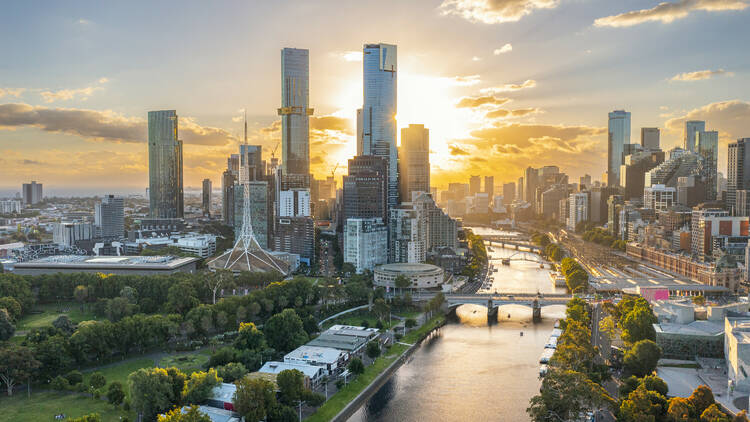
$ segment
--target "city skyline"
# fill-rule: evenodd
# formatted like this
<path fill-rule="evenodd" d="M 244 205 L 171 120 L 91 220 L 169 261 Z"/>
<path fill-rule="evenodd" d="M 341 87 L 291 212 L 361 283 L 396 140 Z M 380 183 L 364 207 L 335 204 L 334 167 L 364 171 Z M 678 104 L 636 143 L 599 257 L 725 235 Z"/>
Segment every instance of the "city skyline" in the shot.
<path fill-rule="evenodd" d="M 598 180 L 606 168 L 606 113 L 620 108 L 632 113 L 632 133 L 643 127 L 660 127 L 663 150 L 682 145 L 684 120 L 705 120 L 710 128 L 719 132 L 719 171 L 726 172 L 726 145 L 747 133 L 750 112 L 747 58 L 740 55 L 739 24 L 748 17 L 747 5 L 704 10 L 686 7 L 682 16 L 638 23 L 620 14 L 653 8 L 653 2 L 639 2 L 627 9 L 614 4 L 592 4 L 588 13 L 581 13 L 582 6 L 553 2 L 542 8 L 531 0 L 518 9 L 472 7 L 482 1 L 436 1 L 394 6 L 400 12 L 382 29 L 371 23 L 345 25 L 311 36 L 307 28 L 331 23 L 336 10 L 356 17 L 366 12 L 356 5 L 325 5 L 289 35 L 268 27 L 283 16 L 302 14 L 306 9 L 284 3 L 277 7 L 256 6 L 268 20 L 251 29 L 211 32 L 212 24 L 251 15 L 247 5 L 209 10 L 195 3 L 175 14 L 176 23 L 200 16 L 206 20 L 170 51 L 143 42 L 146 35 L 168 34 L 157 21 L 143 20 L 143 32 L 130 47 L 126 24 L 140 18 L 140 12 L 122 11 L 122 22 L 114 22 L 118 7 L 101 9 L 80 4 L 27 14 L 23 5 L 11 5 L 8 16 L 23 15 L 20 22 L 7 19 L 2 34 L 57 30 L 60 36 L 39 48 L 37 38 L 4 47 L 8 63 L 0 93 L 0 162 L 10 175 L 0 187 L 4 194 L 13 194 L 22 182 L 34 179 L 44 183 L 47 193 L 61 192 L 66 185 L 85 192 L 145 192 L 147 181 L 146 114 L 148 110 L 175 109 L 181 117 L 186 189 L 199 190 L 203 179 L 219 180 L 226 158 L 241 141 L 242 109 L 247 109 L 250 121 L 250 143 L 262 145 L 266 155 L 280 142 L 278 52 L 285 47 L 310 49 L 310 103 L 317 111 L 310 119 L 311 169 L 317 177 L 327 176 L 335 163 L 342 165 L 356 153 L 356 110 L 362 107 L 362 45 L 370 43 L 392 43 L 400 50 L 397 129 L 420 123 L 430 130 L 433 185 L 439 186 L 477 174 L 493 175 L 499 183 L 514 180 L 528 162 L 558 165 L 574 178 L 588 173 Z M 529 38 L 528 30 L 556 16 L 570 16 L 558 43 L 547 30 Z M 28 75 L 26 42 L 35 43 L 36 60 L 47 60 L 57 71 Z M 709 44 L 709 37 L 684 31 L 697 23 L 722 25 L 720 45 Z M 220 71 L 200 61 L 189 46 L 204 54 L 207 61 L 225 64 Z M 104 48 L 118 48 L 118 60 L 105 56 L 93 61 Z M 398 28 L 410 18 L 423 37 Z M 226 34 L 224 49 L 208 52 L 207 47 Z M 674 45 L 670 34 L 681 32 L 688 47 Z M 660 33 L 665 35 L 646 48 L 638 42 Z M 445 26 L 462 32 L 462 37 L 447 37 Z M 656 59 L 664 48 L 669 48 L 669 60 Z M 649 60 L 649 70 L 629 68 Z M 385 5 L 373 15 L 387 17 Z M 706 57 L 696 66 L 695 51 Z M 619 55 L 614 55 L 607 45 L 614 42 Z M 70 160 L 55 160 L 63 150 Z M 165 60 L 150 62 L 158 51 Z"/>

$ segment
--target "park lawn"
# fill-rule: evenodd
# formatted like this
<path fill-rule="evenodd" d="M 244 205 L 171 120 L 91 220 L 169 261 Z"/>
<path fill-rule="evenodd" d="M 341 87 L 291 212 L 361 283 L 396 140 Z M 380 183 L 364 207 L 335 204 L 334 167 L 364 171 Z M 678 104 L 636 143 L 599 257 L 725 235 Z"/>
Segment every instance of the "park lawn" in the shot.
<path fill-rule="evenodd" d="M 25 392 L 18 392 L 12 397 L 3 396 L 0 400 L 0 422 L 37 422 L 54 421 L 54 415 L 64 413 L 67 418 L 79 417 L 93 413 L 100 413 L 103 422 L 120 421 L 120 416 L 127 415 L 123 410 L 115 410 L 113 406 L 104 401 L 76 394 L 49 392 L 32 393 L 29 399 Z M 133 420 L 134 415 L 128 415 L 129 419 Z"/>
<path fill-rule="evenodd" d="M 340 324 L 344 325 L 363 326 L 362 321 L 367 321 L 368 326 L 373 328 L 377 325 L 378 318 L 372 313 L 364 309 L 347 314 L 326 322 L 322 328 L 327 329 L 334 325 Z M 394 325 L 399 323 L 399 319 L 392 319 L 391 324 L 389 324 L 387 317 L 383 322 L 383 328 L 386 329 L 390 327 L 390 325 Z"/>
<path fill-rule="evenodd" d="M 336 415 L 371 383 L 384 370 L 404 353 L 408 349 L 407 345 L 396 343 L 384 355 L 375 360 L 375 362 L 365 368 L 365 372 L 336 393 L 313 414 L 305 421 L 316 422 L 329 421 Z M 417 341 L 426 333 L 443 323 L 445 319 L 444 315 L 439 314 L 418 328 L 408 333 L 402 341 L 406 343 L 413 343 Z"/>
<path fill-rule="evenodd" d="M 75 302 L 62 302 L 59 304 L 54 303 L 48 304 L 35 305 L 32 312 L 39 311 L 43 311 L 40 313 L 28 313 L 19 319 L 16 330 L 27 330 L 51 325 L 56 318 L 61 315 L 67 315 L 73 323 L 78 323 L 82 321 L 91 320 L 95 318 L 90 305 L 85 307 L 81 312 L 81 307 L 79 303 Z"/>
<path fill-rule="evenodd" d="M 189 376 L 191 373 L 199 371 L 205 371 L 205 367 L 209 360 L 210 356 L 208 350 L 194 353 L 172 355 L 162 358 L 159 362 L 159 367 L 176 367 Z"/>
<path fill-rule="evenodd" d="M 130 374 L 141 368 L 150 368 L 154 366 L 154 360 L 149 358 L 142 358 L 140 359 L 130 360 L 101 369 L 94 371 L 87 371 L 84 375 L 84 383 L 88 385 L 91 375 L 95 372 L 101 372 L 104 376 L 108 385 L 101 389 L 105 395 L 109 384 L 114 381 L 118 381 L 122 383 L 127 396 L 129 396 L 129 391 L 127 379 Z"/>

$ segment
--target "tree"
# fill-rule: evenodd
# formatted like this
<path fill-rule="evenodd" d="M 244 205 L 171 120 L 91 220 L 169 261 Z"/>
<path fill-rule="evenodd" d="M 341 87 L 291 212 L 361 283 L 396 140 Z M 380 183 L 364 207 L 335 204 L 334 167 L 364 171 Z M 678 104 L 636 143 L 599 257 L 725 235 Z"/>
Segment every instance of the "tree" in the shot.
<path fill-rule="evenodd" d="M 276 405 L 275 389 L 274 384 L 269 381 L 262 379 L 254 379 L 245 377 L 236 382 L 237 388 L 233 398 L 235 410 L 244 417 L 246 422 L 257 422 L 266 418 L 270 409 Z"/>
<path fill-rule="evenodd" d="M 200 411 L 198 405 L 191 405 L 183 414 L 182 409 L 176 408 L 162 415 L 158 415 L 158 422 L 211 422 L 211 418 Z"/>
<path fill-rule="evenodd" d="M 22 308 L 20 302 L 14 298 L 9 296 L 4 297 L 0 298 L 0 309 L 5 309 L 8 313 L 12 320 L 15 321 L 21 316 L 22 312 Z"/>
<path fill-rule="evenodd" d="M 277 375 L 276 382 L 279 389 L 280 397 L 281 402 L 288 405 L 292 405 L 301 399 L 304 388 L 304 375 L 299 370 L 284 370 Z"/>
<path fill-rule="evenodd" d="M 687 398 L 677 397 L 672 397 L 668 402 L 667 419 L 671 422 L 691 422 L 695 421 L 696 412 L 694 406 Z"/>
<path fill-rule="evenodd" d="M 56 376 L 50 383 L 50 388 L 51 388 L 56 391 L 64 391 L 68 389 L 70 385 L 66 378 L 65 378 L 61 376 Z"/>
<path fill-rule="evenodd" d="M 106 396 L 108 402 L 116 407 L 120 405 L 123 401 L 125 397 L 125 391 L 124 393 L 122 382 L 114 381 L 109 384 Z"/>
<path fill-rule="evenodd" d="M 124 297 L 117 297 L 112 299 L 107 300 L 105 312 L 108 319 L 114 322 L 120 321 L 122 319 L 135 313 L 137 306 L 131 303 Z"/>
<path fill-rule="evenodd" d="M 716 404 L 712 404 L 702 413 L 700 418 L 701 422 L 730 422 L 730 418 L 726 414 L 720 410 Z"/>
<path fill-rule="evenodd" d="M 640 379 L 640 383 L 644 384 L 647 390 L 651 391 L 655 391 L 661 394 L 666 397 L 668 393 L 668 386 L 665 381 L 656 375 L 647 375 Z"/>
<path fill-rule="evenodd" d="M 631 344 L 635 343 L 641 340 L 655 340 L 655 330 L 653 327 L 657 320 L 650 308 L 642 306 L 636 306 L 633 310 L 629 312 L 621 322 L 621 326 L 623 330 L 622 336 L 623 340 Z"/>
<path fill-rule="evenodd" d="M 61 331 L 69 335 L 75 331 L 75 326 L 67 315 L 60 315 L 52 322 L 52 326 Z"/>
<path fill-rule="evenodd" d="M 158 414 L 162 413 L 170 409 L 179 402 L 181 392 L 184 387 L 184 373 L 181 378 L 176 371 L 169 371 L 163 368 L 150 368 L 146 369 L 140 369 L 130 374 L 128 380 L 132 405 L 136 411 L 142 413 L 145 420 L 154 420 Z M 183 384 L 179 386 L 181 380 Z"/>
<path fill-rule="evenodd" d="M 373 359 L 377 358 L 380 355 L 381 351 L 379 342 L 376 340 L 374 340 L 367 343 L 366 350 L 367 356 Z"/>
<path fill-rule="evenodd" d="M 224 382 L 231 383 L 241 378 L 249 372 L 245 366 L 241 363 L 235 362 L 231 362 L 227 364 L 216 368 L 217 370 L 218 376 L 222 378 Z"/>
<path fill-rule="evenodd" d="M 407 318 L 405 321 L 405 327 L 408 329 L 414 328 L 417 324 L 417 323 L 416 319 L 412 318 Z"/>
<path fill-rule="evenodd" d="M 280 352 L 288 352 L 298 347 L 308 341 L 308 336 L 304 329 L 303 324 L 301 319 L 293 309 L 285 309 L 284 311 L 271 317 L 266 323 L 264 327 L 264 333 L 270 346 Z"/>
<path fill-rule="evenodd" d="M 195 307 L 200 303 L 195 289 L 191 283 L 187 281 L 182 281 L 171 286 L 168 291 L 167 298 L 167 310 L 184 315 L 190 310 Z"/>
<path fill-rule="evenodd" d="M 622 401 L 617 421 L 629 422 L 656 421 L 662 421 L 667 411 L 667 402 L 664 396 L 654 391 L 648 391 L 642 383 L 641 385 L 628 395 L 627 399 Z"/>
<path fill-rule="evenodd" d="M 0 307 L 0 341 L 6 341 L 10 339 L 13 335 L 15 331 L 15 327 L 13 324 L 13 320 L 6 309 Z"/>
<path fill-rule="evenodd" d="M 616 320 L 613 315 L 608 315 L 599 321 L 599 329 L 605 333 L 608 337 L 611 340 L 615 338 L 617 334 L 617 324 Z"/>
<path fill-rule="evenodd" d="M 588 288 L 589 274 L 582 269 L 575 269 L 569 273 L 565 276 L 568 289 L 572 292 L 576 292 L 579 290 L 584 290 L 584 291 Z"/>
<path fill-rule="evenodd" d="M 742 410 L 737 414 L 736 414 L 734 418 L 733 417 L 732 422 L 748 422 L 747 411 L 743 410 Z"/>
<path fill-rule="evenodd" d="M 561 421 L 576 420 L 585 411 L 597 409 L 604 407 L 613 408 L 615 402 L 601 386 L 591 381 L 585 374 L 575 371 L 552 368 L 543 379 L 540 393 L 531 399 L 527 412 L 533 421 L 537 422 L 548 421 Z"/>
<path fill-rule="evenodd" d="M 12 396 L 14 386 L 19 382 L 25 381 L 29 383 L 31 377 L 40 364 L 34 357 L 32 352 L 29 348 L 12 343 L 0 346 L 0 379 L 5 385 L 9 396 Z"/>
<path fill-rule="evenodd" d="M 408 288 L 412 285 L 411 280 L 407 277 L 403 275 L 399 275 L 394 279 L 395 287 L 400 289 L 403 294 L 403 289 Z"/>
<path fill-rule="evenodd" d="M 65 375 L 66 380 L 67 379 L 71 386 L 74 386 L 83 382 L 83 376 L 81 372 L 77 370 L 72 370 Z"/>
<path fill-rule="evenodd" d="M 214 387 L 218 386 L 223 381 L 218 375 L 216 369 L 211 368 L 206 372 L 194 372 L 190 377 L 185 384 L 182 392 L 182 396 L 185 403 L 200 403 L 206 400 L 209 396 Z"/>
<path fill-rule="evenodd" d="M 240 350 L 261 350 L 265 345 L 265 338 L 263 332 L 257 329 L 254 323 L 250 322 L 251 323 L 240 323 L 238 335 L 234 342 L 234 347 Z"/>
<path fill-rule="evenodd" d="M 713 404 L 715 403 L 714 397 L 712 391 L 707 385 L 701 385 L 696 388 L 688 399 L 694 405 L 697 414 L 701 414 L 702 415 L 705 410 Z"/>
<path fill-rule="evenodd" d="M 661 355 L 661 349 L 656 343 L 650 340 L 641 340 L 633 345 L 633 347 L 625 353 L 624 360 L 624 365 L 627 370 L 638 376 L 643 376 L 654 371 Z"/>
<path fill-rule="evenodd" d="M 133 304 L 137 304 L 138 302 L 138 291 L 132 287 L 130 286 L 125 286 L 119 291 L 119 296 L 125 298 L 129 303 Z"/>
<path fill-rule="evenodd" d="M 358 358 L 354 358 L 349 362 L 348 366 L 348 370 L 352 373 L 356 375 L 359 375 L 363 373 L 365 368 L 363 362 Z"/>
<path fill-rule="evenodd" d="M 82 285 L 77 285 L 79 286 L 76 286 L 73 293 L 74 295 L 75 300 L 79 302 L 81 305 L 81 310 L 83 310 L 83 304 L 88 297 L 88 289 L 86 286 Z"/>
<path fill-rule="evenodd" d="M 204 279 L 207 284 L 207 286 L 212 293 L 212 303 L 216 305 L 216 295 L 219 290 L 225 288 L 230 288 L 234 279 L 234 276 L 232 272 L 227 270 L 217 270 L 209 275 L 204 277 Z"/>
<path fill-rule="evenodd" d="M 102 373 L 98 371 L 95 371 L 91 376 L 89 380 L 89 385 L 95 389 L 103 388 L 106 384 L 106 379 Z"/>
<path fill-rule="evenodd" d="M 706 301 L 705 297 L 703 295 L 699 295 L 692 298 L 692 302 L 697 305 L 701 305 L 699 306 L 705 305 Z"/>
<path fill-rule="evenodd" d="M 373 311 L 377 316 L 379 320 L 383 320 L 383 318 L 389 314 L 390 310 L 390 306 L 386 303 L 384 299 L 376 299 L 373 303 Z"/>

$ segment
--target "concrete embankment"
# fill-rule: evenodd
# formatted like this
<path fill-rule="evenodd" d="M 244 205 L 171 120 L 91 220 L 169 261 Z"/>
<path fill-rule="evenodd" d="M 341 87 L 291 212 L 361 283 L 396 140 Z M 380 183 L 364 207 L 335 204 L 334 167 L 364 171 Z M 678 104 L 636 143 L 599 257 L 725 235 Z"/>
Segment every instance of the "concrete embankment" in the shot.
<path fill-rule="evenodd" d="M 369 398 L 373 396 L 408 359 L 412 354 L 415 351 L 420 347 L 422 342 L 427 338 L 436 330 L 440 329 L 445 324 L 445 320 L 444 322 L 435 327 L 424 335 L 421 339 L 408 348 L 400 357 L 393 362 L 382 372 L 363 390 L 336 415 L 330 420 L 333 422 L 345 422 L 365 404 Z"/>

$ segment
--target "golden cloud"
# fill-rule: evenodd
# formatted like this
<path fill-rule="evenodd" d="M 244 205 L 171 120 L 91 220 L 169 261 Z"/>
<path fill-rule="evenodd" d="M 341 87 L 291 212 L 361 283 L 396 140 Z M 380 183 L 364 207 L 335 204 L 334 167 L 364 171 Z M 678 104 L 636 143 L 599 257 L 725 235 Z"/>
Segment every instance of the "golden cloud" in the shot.
<path fill-rule="evenodd" d="M 16 98 L 20 97 L 21 94 L 27 90 L 24 88 L 0 88 L 0 98 L 7 96 L 12 96 Z"/>
<path fill-rule="evenodd" d="M 701 80 L 710 79 L 715 76 L 725 75 L 728 76 L 733 76 L 733 72 L 727 72 L 721 68 L 717 70 L 706 70 L 690 72 L 681 73 L 676 75 L 671 78 L 671 81 L 696 81 Z"/>
<path fill-rule="evenodd" d="M 508 22 L 515 22 L 537 9 L 549 9 L 554 8 L 559 4 L 559 0 L 444 0 L 439 7 L 440 12 L 444 15 L 452 15 L 459 16 L 472 22 L 476 22 L 488 24 L 494 24 Z"/>
<path fill-rule="evenodd" d="M 527 80 L 520 84 L 507 84 L 499 86 L 480 89 L 480 92 L 484 94 L 497 93 L 515 91 L 530 88 L 534 88 L 537 84 L 535 80 Z"/>
<path fill-rule="evenodd" d="M 472 108 L 479 107 L 485 105 L 494 105 L 499 106 L 511 100 L 507 98 L 502 98 L 491 95 L 485 95 L 487 96 L 469 97 L 464 97 L 460 99 L 456 105 L 457 108 Z"/>
<path fill-rule="evenodd" d="M 496 48 L 493 52 L 494 55 L 498 55 L 513 51 L 512 50 L 512 45 L 509 43 L 507 43 L 497 50 Z"/>
<path fill-rule="evenodd" d="M 730 11 L 743 10 L 750 5 L 744 0 L 680 0 L 673 2 L 663 2 L 652 8 L 632 11 L 620 14 L 596 19 L 594 25 L 600 27 L 608 26 L 611 27 L 627 27 L 636 25 L 647 22 L 656 21 L 664 23 L 670 23 L 676 20 L 684 18 L 694 11 L 706 11 L 710 12 L 721 11 Z"/>
<path fill-rule="evenodd" d="M 497 109 L 490 111 L 484 116 L 489 119 L 501 118 L 512 117 L 521 117 L 541 112 L 541 110 L 537 108 L 526 108 L 522 109 L 510 110 L 501 109 Z"/>
<path fill-rule="evenodd" d="M 42 91 L 40 94 L 47 103 L 51 103 L 57 101 L 65 101 L 72 100 L 78 97 L 83 101 L 87 100 L 94 92 L 103 90 L 102 84 L 103 85 L 110 81 L 104 77 L 99 79 L 96 83 L 84 88 L 72 89 L 65 89 L 54 91 Z"/>
<path fill-rule="evenodd" d="M 708 104 L 690 111 L 683 116 L 669 119 L 665 123 L 665 127 L 670 131 L 681 134 L 684 129 L 686 120 L 703 120 L 707 122 L 707 128 L 718 130 L 720 135 L 725 141 L 743 137 L 750 137 L 750 102 L 738 100 L 732 100 L 728 101 L 718 102 Z"/>

